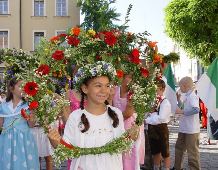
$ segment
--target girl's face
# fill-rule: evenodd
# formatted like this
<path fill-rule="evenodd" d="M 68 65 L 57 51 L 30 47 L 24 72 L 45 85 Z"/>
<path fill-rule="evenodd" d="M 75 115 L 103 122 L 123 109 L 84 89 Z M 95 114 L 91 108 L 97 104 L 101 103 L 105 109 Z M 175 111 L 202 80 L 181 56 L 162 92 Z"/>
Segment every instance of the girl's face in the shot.
<path fill-rule="evenodd" d="M 89 104 L 89 101 L 93 103 L 99 104 L 103 104 L 108 98 L 110 94 L 110 83 L 108 77 L 104 76 L 100 76 L 102 77 L 97 77 L 93 79 L 91 79 L 88 83 L 88 85 L 83 85 L 82 88 L 83 92 L 87 95 L 88 101 Z"/>
<path fill-rule="evenodd" d="M 15 96 L 19 98 L 22 98 L 22 91 L 21 87 L 22 81 L 18 81 L 15 85 L 14 88 L 11 89 L 11 91 L 14 97 Z"/>

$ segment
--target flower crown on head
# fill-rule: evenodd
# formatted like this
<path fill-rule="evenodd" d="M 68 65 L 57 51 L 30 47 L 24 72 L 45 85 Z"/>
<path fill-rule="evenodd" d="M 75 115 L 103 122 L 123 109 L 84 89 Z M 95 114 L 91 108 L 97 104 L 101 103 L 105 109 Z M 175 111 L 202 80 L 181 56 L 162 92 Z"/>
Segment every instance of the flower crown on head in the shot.
<path fill-rule="evenodd" d="M 103 61 L 99 61 L 93 64 L 88 64 L 84 66 L 79 68 L 75 76 L 74 75 L 73 83 L 76 90 L 80 91 L 80 88 L 82 84 L 83 84 L 85 79 L 94 77 L 105 76 L 109 76 L 107 77 L 111 80 L 113 80 L 115 79 L 117 74 L 115 69 L 112 64 Z"/>

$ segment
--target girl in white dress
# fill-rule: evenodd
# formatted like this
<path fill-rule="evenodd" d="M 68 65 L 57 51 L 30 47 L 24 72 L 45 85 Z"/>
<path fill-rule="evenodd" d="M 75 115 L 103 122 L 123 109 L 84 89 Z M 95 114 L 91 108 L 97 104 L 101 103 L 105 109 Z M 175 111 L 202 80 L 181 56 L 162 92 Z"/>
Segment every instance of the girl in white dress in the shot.
<path fill-rule="evenodd" d="M 36 124 L 31 130 L 32 133 L 36 142 L 38 148 L 38 152 L 40 165 L 40 169 L 42 169 L 42 158 L 44 158 L 46 163 L 46 170 L 52 170 L 53 165 L 52 164 L 52 159 L 51 155 L 53 154 L 53 149 L 48 138 L 43 129 L 43 128 Z"/>
<path fill-rule="evenodd" d="M 108 99 L 110 92 L 110 80 L 114 77 L 110 76 L 110 71 L 108 68 L 109 64 L 106 66 L 107 63 L 102 62 L 101 64 L 94 64 L 92 70 L 87 70 L 83 67 L 79 69 L 75 77 L 75 83 L 81 90 L 81 108 L 72 112 L 69 117 L 66 124 L 63 139 L 67 143 L 72 145 L 86 148 L 91 147 L 97 147 L 102 146 L 109 142 L 115 138 L 120 137 L 124 131 L 124 125 L 122 113 L 120 110 L 107 104 L 106 101 Z M 70 168 L 72 170 L 123 170 L 122 159 L 122 154 L 114 154 L 104 153 L 97 155 L 86 155 L 72 160 L 73 162 Z M 48 135 L 51 140 L 54 147 L 59 143 L 61 138 L 55 130 L 51 130 Z M 87 99 L 87 104 L 84 109 L 84 97 L 88 98 Z M 108 72 L 105 71 L 109 70 Z"/>

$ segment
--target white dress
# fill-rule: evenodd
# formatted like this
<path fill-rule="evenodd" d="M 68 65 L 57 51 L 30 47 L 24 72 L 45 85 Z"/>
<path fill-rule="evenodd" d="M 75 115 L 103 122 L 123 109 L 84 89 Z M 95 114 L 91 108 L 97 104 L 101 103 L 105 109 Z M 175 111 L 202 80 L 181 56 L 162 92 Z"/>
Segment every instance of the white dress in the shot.
<path fill-rule="evenodd" d="M 119 120 L 119 124 L 117 128 L 112 127 L 113 120 L 109 116 L 107 112 L 106 112 L 101 115 L 94 115 L 84 110 L 79 109 L 73 112 L 70 116 L 66 124 L 63 139 L 68 143 L 81 147 L 97 147 L 102 146 L 109 142 L 115 138 L 121 136 L 124 131 L 124 125 L 122 112 L 118 109 L 114 107 L 109 106 L 114 110 L 118 116 Z M 79 170 L 77 169 L 86 170 L 123 170 L 122 159 L 122 154 L 115 154 L 111 155 L 107 153 L 96 155 L 90 155 L 82 156 L 77 159 L 73 159 L 71 165 L 70 170 Z M 84 133 L 81 132 L 81 127 L 79 124 L 81 121 L 81 116 L 84 112 L 90 124 L 90 127 L 88 131 Z"/>
<path fill-rule="evenodd" d="M 42 127 L 33 127 L 35 128 L 31 128 L 31 132 L 33 135 L 38 148 L 38 153 L 39 157 L 45 157 L 53 154 L 53 148 L 50 143 L 50 142 Z"/>
<path fill-rule="evenodd" d="M 36 124 L 37 125 L 33 128 L 31 128 L 31 132 L 33 135 L 37 145 L 38 149 L 38 153 L 39 157 L 44 157 L 52 155 L 54 151 L 54 149 L 50 143 L 49 139 L 48 139 L 47 135 L 44 131 L 44 129 Z M 50 126 L 53 128 L 57 128 L 58 127 L 57 122 L 56 120 L 56 122 L 51 124 Z"/>

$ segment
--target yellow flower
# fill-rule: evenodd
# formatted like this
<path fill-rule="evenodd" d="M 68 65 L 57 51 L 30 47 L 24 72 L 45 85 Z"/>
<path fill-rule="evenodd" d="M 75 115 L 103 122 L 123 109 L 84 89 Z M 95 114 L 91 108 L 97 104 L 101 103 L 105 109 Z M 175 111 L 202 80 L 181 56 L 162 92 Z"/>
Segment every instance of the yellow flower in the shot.
<path fill-rule="evenodd" d="M 89 31 L 88 29 L 88 34 L 92 36 L 95 36 L 96 34 L 96 32 L 94 30 L 90 29 Z"/>
<path fill-rule="evenodd" d="M 54 93 L 50 90 L 47 90 L 47 94 L 51 94 L 50 95 Z"/>

